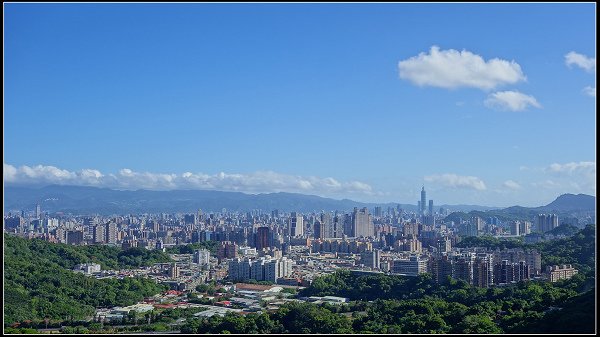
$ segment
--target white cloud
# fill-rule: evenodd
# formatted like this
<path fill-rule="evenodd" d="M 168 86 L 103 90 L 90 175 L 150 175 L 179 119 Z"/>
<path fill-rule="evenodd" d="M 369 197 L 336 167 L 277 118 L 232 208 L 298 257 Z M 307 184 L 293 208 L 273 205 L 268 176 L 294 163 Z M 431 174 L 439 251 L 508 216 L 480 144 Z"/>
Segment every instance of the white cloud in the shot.
<path fill-rule="evenodd" d="M 587 162 L 581 161 L 583 162 L 572 162 L 564 164 L 554 163 L 546 168 L 547 171 L 553 173 L 565 173 L 569 174 L 578 173 L 589 173 L 595 175 L 596 171 L 596 162 Z"/>
<path fill-rule="evenodd" d="M 596 71 L 596 59 L 572 51 L 565 55 L 565 62 L 568 67 L 572 67 L 573 64 L 591 73 Z"/>
<path fill-rule="evenodd" d="M 246 174 L 231 174 L 223 172 L 211 175 L 202 173 L 185 172 L 181 174 L 170 174 L 143 172 L 137 172 L 130 169 L 121 169 L 115 174 L 102 174 L 99 170 L 86 169 L 75 172 L 60 169 L 53 166 L 38 165 L 33 167 L 23 166 L 17 168 L 9 164 L 4 163 L 4 183 L 43 185 L 47 184 L 92 186 L 131 190 L 139 189 L 160 190 L 187 189 L 199 189 L 246 192 L 251 193 L 286 192 L 311 193 L 324 195 L 341 194 L 379 195 L 370 185 L 357 181 L 340 182 L 331 177 L 322 178 L 313 176 L 308 177 L 289 175 L 268 171 L 262 171 Z"/>
<path fill-rule="evenodd" d="M 487 90 L 493 89 L 500 85 L 511 84 L 527 80 L 519 65 L 514 61 L 508 61 L 496 58 L 485 61 L 481 56 L 465 50 L 459 51 L 453 49 L 441 50 L 436 46 L 431 46 L 429 54 L 422 52 L 418 55 L 402 61 L 398 63 L 400 78 L 407 80 L 418 86 L 430 86 L 446 88 L 472 87 Z"/>
<path fill-rule="evenodd" d="M 516 182 L 512 180 L 508 180 L 503 183 L 503 186 L 513 190 L 516 190 L 521 189 L 521 186 Z"/>
<path fill-rule="evenodd" d="M 595 191 L 596 179 L 596 162 L 582 161 L 580 162 L 571 162 L 562 164 L 558 163 L 554 163 L 545 168 L 544 171 L 553 175 L 557 180 L 561 180 L 565 183 L 581 188 L 581 191 L 588 193 L 591 191 Z"/>
<path fill-rule="evenodd" d="M 584 93 L 592 97 L 596 97 L 596 87 L 586 86 L 583 90 Z"/>
<path fill-rule="evenodd" d="M 538 108 L 542 107 L 534 97 L 529 95 L 526 95 L 517 91 L 504 91 L 500 92 L 491 93 L 485 101 L 484 100 L 484 105 L 489 108 L 503 110 L 517 111 L 521 111 L 525 110 L 530 106 Z"/>
<path fill-rule="evenodd" d="M 476 177 L 472 176 L 461 176 L 454 174 L 443 174 L 439 175 L 424 176 L 425 181 L 430 182 L 439 183 L 443 185 L 448 187 L 459 188 L 465 188 L 479 190 L 485 190 L 486 186 L 482 180 Z"/>

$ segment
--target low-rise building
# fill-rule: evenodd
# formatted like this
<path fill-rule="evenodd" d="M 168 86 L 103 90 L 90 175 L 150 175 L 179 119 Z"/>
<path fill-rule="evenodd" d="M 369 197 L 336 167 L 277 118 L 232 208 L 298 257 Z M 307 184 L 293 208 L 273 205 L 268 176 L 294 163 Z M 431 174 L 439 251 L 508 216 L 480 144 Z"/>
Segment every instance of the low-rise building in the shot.
<path fill-rule="evenodd" d="M 556 282 L 563 279 L 569 279 L 578 273 L 578 270 L 574 268 L 570 264 L 564 265 L 555 265 L 547 267 L 547 271 L 550 282 Z"/>

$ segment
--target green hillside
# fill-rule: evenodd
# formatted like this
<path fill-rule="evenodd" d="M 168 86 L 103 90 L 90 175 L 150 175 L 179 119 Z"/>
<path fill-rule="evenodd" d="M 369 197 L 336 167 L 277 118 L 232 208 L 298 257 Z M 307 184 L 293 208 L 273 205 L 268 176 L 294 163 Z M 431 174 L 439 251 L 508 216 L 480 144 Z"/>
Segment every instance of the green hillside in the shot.
<path fill-rule="evenodd" d="M 75 264 L 89 262 L 98 262 L 105 268 L 109 267 L 125 268 L 151 264 L 155 262 L 166 262 L 171 259 L 163 252 L 152 252 L 138 249 L 122 250 L 118 248 L 97 246 L 87 247 L 48 243 L 38 239 L 30 240 L 8 235 L 4 237 L 4 322 L 6 326 L 18 321 L 31 320 L 38 321 L 47 318 L 53 320 L 72 320 L 83 319 L 93 314 L 96 307 L 101 307 L 133 304 L 148 296 L 161 292 L 165 288 L 149 279 L 138 278 L 110 279 L 99 280 L 71 271 Z"/>

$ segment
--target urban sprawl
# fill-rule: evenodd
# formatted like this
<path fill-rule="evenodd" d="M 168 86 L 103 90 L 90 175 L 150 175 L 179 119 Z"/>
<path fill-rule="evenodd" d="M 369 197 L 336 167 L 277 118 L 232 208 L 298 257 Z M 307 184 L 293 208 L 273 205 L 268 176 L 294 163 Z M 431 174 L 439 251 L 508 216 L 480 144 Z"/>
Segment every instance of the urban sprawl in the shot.
<path fill-rule="evenodd" d="M 197 314 L 206 316 L 224 314 L 229 311 L 248 312 L 276 308 L 287 300 L 336 303 L 343 303 L 349 299 L 335 297 L 288 299 L 273 295 L 285 288 L 307 287 L 317 277 L 343 268 L 357 274 L 380 273 L 413 276 L 429 272 L 437 282 L 450 278 L 463 280 L 478 287 L 502 286 L 525 280 L 548 280 L 552 282 L 569 278 L 579 272 L 570 265 L 556 265 L 541 269 L 541 254 L 537 250 L 512 249 L 492 250 L 487 247 L 455 248 L 464 237 L 488 235 L 499 237 L 525 236 L 525 242 L 535 242 L 542 239 L 541 235 L 557 227 L 560 219 L 554 214 L 540 214 L 530 221 L 501 222 L 495 217 L 484 219 L 477 217 L 443 222 L 450 210 L 444 209 L 434 210 L 433 199 L 426 203 L 426 193 L 423 187 L 416 212 L 408 212 L 397 207 L 367 209 L 357 208 L 350 212 L 337 211 L 308 213 L 254 210 L 244 213 L 226 211 L 206 213 L 200 210 L 191 214 L 152 214 L 112 216 L 76 216 L 59 213 L 46 214 L 38 204 L 34 211 L 4 216 L 5 231 L 26 238 L 39 238 L 50 242 L 74 245 L 115 245 L 126 249 L 134 247 L 163 251 L 174 246 L 210 241 L 217 241 L 215 255 L 206 249 L 195 250 L 193 254 L 171 254 L 174 262 L 127 270 L 104 270 L 97 264 L 91 262 L 76 266 L 73 272 L 81 272 L 97 278 L 149 277 L 170 287 L 170 291 L 130 307 L 98 310 L 97 317 L 104 319 L 121 318 L 132 310 L 144 312 L 158 306 L 204 306 L 208 309 Z M 191 304 L 181 300 L 186 293 L 196 293 L 197 286 L 212 281 L 234 294 L 229 301 L 213 305 Z"/>

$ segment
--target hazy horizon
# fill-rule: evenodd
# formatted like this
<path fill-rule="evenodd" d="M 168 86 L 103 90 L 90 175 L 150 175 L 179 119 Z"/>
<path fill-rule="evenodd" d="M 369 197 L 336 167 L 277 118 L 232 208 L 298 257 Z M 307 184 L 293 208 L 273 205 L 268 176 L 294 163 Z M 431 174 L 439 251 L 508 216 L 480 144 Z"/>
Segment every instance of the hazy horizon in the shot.
<path fill-rule="evenodd" d="M 36 189 L 42 189 L 48 187 L 58 186 L 63 187 L 103 188 L 118 191 L 146 191 L 157 192 L 180 191 L 231 192 L 235 192 L 250 195 L 261 195 L 283 193 L 298 194 L 306 196 L 310 196 L 333 199 L 336 200 L 348 200 L 360 203 L 377 204 L 393 204 L 412 205 L 417 208 L 417 205 L 413 203 L 401 201 L 391 201 L 373 202 L 353 199 L 351 198 L 337 198 L 305 193 L 280 191 L 272 192 L 250 192 L 234 191 L 210 189 L 187 189 L 183 188 L 173 189 L 146 189 L 142 188 L 136 189 L 102 187 L 86 185 L 71 185 L 49 184 L 42 185 L 20 184 L 5 184 L 5 187 L 27 188 Z M 441 202 L 435 203 L 435 207 L 446 206 L 478 206 L 494 208 L 505 208 L 514 206 L 531 207 L 538 207 L 547 205 L 561 196 L 567 194 L 576 195 L 580 194 L 585 195 L 589 194 L 575 193 L 564 193 L 556 196 L 552 200 L 535 205 L 520 205 L 518 204 L 502 206 L 481 204 L 455 203 Z M 589 195 L 595 198 L 595 195 Z"/>

